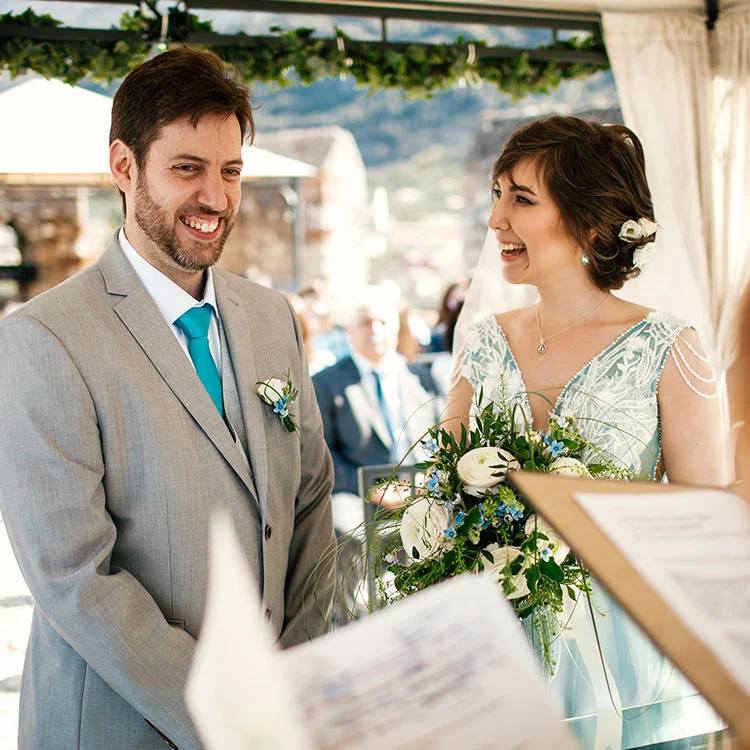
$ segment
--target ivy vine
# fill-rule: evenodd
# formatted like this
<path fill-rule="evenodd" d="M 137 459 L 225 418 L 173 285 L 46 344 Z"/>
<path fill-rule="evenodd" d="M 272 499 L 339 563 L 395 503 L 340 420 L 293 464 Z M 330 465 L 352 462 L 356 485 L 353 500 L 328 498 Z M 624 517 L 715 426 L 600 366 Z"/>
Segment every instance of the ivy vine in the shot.
<path fill-rule="evenodd" d="M 607 66 L 594 63 L 576 63 L 531 59 L 527 51 L 508 57 L 490 57 L 480 54 L 487 44 L 459 37 L 451 44 L 437 45 L 411 44 L 394 46 L 353 40 L 337 27 L 334 40 L 314 38 L 315 29 L 304 28 L 288 31 L 273 26 L 268 37 L 251 37 L 240 33 L 241 43 L 226 44 L 224 36 L 214 35 L 211 23 L 171 7 L 169 15 L 171 38 L 189 39 L 194 35 L 223 59 L 235 65 L 247 83 L 260 82 L 284 88 L 299 81 L 306 85 L 325 78 L 351 76 L 358 86 L 374 92 L 381 89 L 401 89 L 409 99 L 424 98 L 457 85 L 488 83 L 517 99 L 529 94 L 550 92 L 566 80 L 581 79 Z M 131 32 L 132 36 L 116 41 L 74 41 L 38 40 L 19 37 L 0 38 L 0 69 L 8 70 L 12 77 L 31 71 L 73 84 L 86 77 L 110 83 L 121 78 L 146 59 L 158 39 L 159 25 L 154 17 L 135 11 L 122 16 L 118 30 Z M 22 13 L 0 15 L 0 25 L 60 27 L 62 23 L 48 15 L 40 16 L 29 9 Z M 570 51 L 604 51 L 603 41 L 599 35 L 562 41 L 541 49 L 564 49 Z"/>
<path fill-rule="evenodd" d="M 133 38 L 114 41 L 86 40 L 40 40 L 17 36 L 0 38 L 0 70 L 7 70 L 13 78 L 31 71 L 38 73 L 46 78 L 57 78 L 73 85 L 87 76 L 94 80 L 110 83 L 123 77 L 132 69 L 147 59 L 152 47 L 151 43 L 146 37 L 154 21 L 139 11 L 123 14 L 118 31 L 133 32 Z M 19 14 L 7 13 L 0 16 L 0 26 L 39 27 L 62 27 L 61 22 L 48 15 L 38 15 L 29 9 Z"/>

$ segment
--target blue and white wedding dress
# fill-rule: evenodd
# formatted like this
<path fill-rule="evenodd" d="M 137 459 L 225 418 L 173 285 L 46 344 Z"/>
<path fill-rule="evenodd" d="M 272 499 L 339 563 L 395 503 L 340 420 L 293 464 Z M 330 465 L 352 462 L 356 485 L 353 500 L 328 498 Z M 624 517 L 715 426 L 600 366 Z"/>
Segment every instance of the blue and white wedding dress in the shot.
<path fill-rule="evenodd" d="M 597 584 L 593 585 L 596 629 L 610 680 L 606 680 L 586 598 L 580 597 L 567 629 L 557 641 L 557 667 L 550 685 L 583 748 L 631 748 L 720 730 L 723 723 L 686 679 L 661 655 L 620 607 Z M 584 438 L 613 461 L 656 480 L 660 469 L 661 435 L 657 394 L 660 377 L 670 352 L 690 388 L 688 356 L 700 356 L 679 335 L 687 324 L 667 313 L 651 312 L 592 359 L 566 384 L 554 404 L 553 414 L 574 416 Z M 490 402 L 510 401 L 517 404 L 516 419 L 518 430 L 543 429 L 547 425 L 534 425 L 526 385 L 505 335 L 494 316 L 489 315 L 468 328 L 460 372 L 473 387 L 476 400 L 481 391 L 484 403 L 472 406 L 472 414 Z M 584 463 L 597 462 L 597 452 L 589 447 Z"/>

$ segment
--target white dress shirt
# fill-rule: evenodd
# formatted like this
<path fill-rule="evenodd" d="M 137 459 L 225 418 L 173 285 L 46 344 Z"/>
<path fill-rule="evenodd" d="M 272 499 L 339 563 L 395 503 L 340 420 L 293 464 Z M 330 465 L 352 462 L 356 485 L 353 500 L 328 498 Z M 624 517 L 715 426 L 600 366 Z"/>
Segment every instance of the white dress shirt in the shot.
<path fill-rule="evenodd" d="M 377 392 L 377 387 L 373 372 L 377 370 L 381 383 L 388 423 L 393 431 L 396 443 L 393 447 L 392 458 L 400 460 L 410 447 L 409 439 L 404 430 L 405 422 L 401 393 L 399 372 L 403 365 L 400 356 L 395 352 L 388 353 L 376 369 L 371 361 L 352 349 L 351 356 L 359 371 L 366 394 L 371 403 L 378 409 L 380 408 Z"/>
<path fill-rule="evenodd" d="M 212 313 L 208 335 L 210 350 L 218 371 L 222 373 L 218 307 L 216 299 L 212 271 L 209 267 L 202 301 L 198 301 L 152 265 L 135 250 L 127 238 L 123 226 L 118 233 L 118 240 L 123 252 L 180 344 L 191 364 L 193 363 L 189 353 L 187 337 L 174 322 L 190 308 L 207 304 L 211 307 Z"/>

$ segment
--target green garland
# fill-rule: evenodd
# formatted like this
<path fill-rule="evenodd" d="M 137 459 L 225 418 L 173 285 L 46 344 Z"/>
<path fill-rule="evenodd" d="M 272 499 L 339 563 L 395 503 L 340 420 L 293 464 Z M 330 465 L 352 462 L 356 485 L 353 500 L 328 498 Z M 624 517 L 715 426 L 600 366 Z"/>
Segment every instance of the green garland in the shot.
<path fill-rule="evenodd" d="M 235 65 L 248 83 L 260 82 L 284 88 L 298 81 L 306 85 L 326 78 L 351 76 L 358 86 L 373 92 L 382 89 L 400 89 L 411 99 L 428 97 L 457 85 L 489 83 L 516 100 L 528 94 L 546 93 L 557 88 L 562 81 L 583 78 L 607 67 L 599 64 L 532 60 L 526 52 L 509 58 L 469 57 L 469 42 L 461 36 L 449 45 L 407 45 L 397 50 L 373 43 L 354 41 L 336 27 L 336 40 L 313 38 L 314 29 L 304 28 L 288 31 L 273 26 L 268 37 L 248 37 L 246 45 L 222 45 L 220 34 L 209 42 L 210 48 L 224 60 Z M 133 39 L 114 42 L 84 41 L 42 41 L 15 37 L 0 39 L 0 69 L 8 70 L 12 77 L 32 71 L 73 84 L 86 76 L 109 83 L 122 77 L 146 58 L 157 39 L 155 20 L 135 11 L 121 17 L 119 30 L 135 32 Z M 170 28 L 183 28 L 189 34 L 212 34 L 211 22 L 201 22 L 193 15 L 170 8 Z M 39 16 L 29 9 L 18 16 L 11 13 L 0 16 L 0 25 L 59 27 L 61 23 L 47 15 Z M 604 46 L 600 36 L 591 36 L 585 39 L 559 42 L 543 49 L 565 49 L 573 51 L 602 51 Z M 487 46 L 483 41 L 470 42 L 478 50 Z"/>
<path fill-rule="evenodd" d="M 153 21 L 138 11 L 122 15 L 119 30 L 134 32 L 134 40 L 104 41 L 91 40 L 81 41 L 47 41 L 18 37 L 0 38 L 0 70 L 7 70 L 13 78 L 31 71 L 38 73 L 46 78 L 56 78 L 73 85 L 87 76 L 94 80 L 110 83 L 121 78 L 147 58 L 152 46 L 150 42 L 138 37 L 145 37 Z M 61 22 L 48 15 L 39 16 L 29 9 L 19 15 L 8 13 L 0 16 L 0 26 L 16 25 L 22 27 L 61 27 Z"/>

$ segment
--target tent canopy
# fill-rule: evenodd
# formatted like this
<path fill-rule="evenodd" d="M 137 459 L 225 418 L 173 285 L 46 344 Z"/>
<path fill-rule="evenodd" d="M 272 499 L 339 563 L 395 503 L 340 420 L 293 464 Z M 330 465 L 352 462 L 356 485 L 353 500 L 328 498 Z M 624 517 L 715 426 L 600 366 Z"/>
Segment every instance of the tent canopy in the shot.
<path fill-rule="evenodd" d="M 112 186 L 108 160 L 108 141 L 112 101 L 109 97 L 78 87 L 73 87 L 56 80 L 34 78 L 0 93 L 0 184 L 31 185 L 53 185 Z M 243 151 L 243 180 L 314 176 L 316 167 L 252 146 L 244 146 Z"/>

